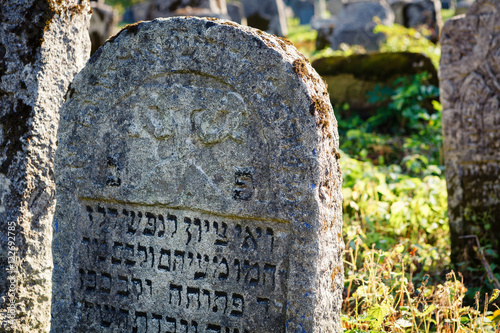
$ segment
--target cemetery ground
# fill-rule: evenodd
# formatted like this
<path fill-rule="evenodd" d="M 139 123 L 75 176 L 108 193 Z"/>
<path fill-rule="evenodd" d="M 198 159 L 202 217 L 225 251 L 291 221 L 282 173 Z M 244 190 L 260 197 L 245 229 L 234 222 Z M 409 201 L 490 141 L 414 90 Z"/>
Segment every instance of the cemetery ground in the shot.
<path fill-rule="evenodd" d="M 498 255 L 485 240 L 480 240 L 475 252 L 484 259 L 486 266 L 473 268 L 461 263 L 451 263 L 447 209 L 447 195 L 442 152 L 441 113 L 438 88 L 427 83 L 425 72 L 408 79 L 397 79 L 391 89 L 377 89 L 369 93 L 369 99 L 374 103 L 387 98 L 391 101 L 378 109 L 368 120 L 352 112 L 347 104 L 334 106 L 339 125 L 340 143 L 342 152 L 341 165 L 343 176 L 343 227 L 345 246 L 345 284 L 342 322 L 345 332 L 500 332 L 500 310 L 498 306 L 500 267 L 486 263 Z M 377 26 L 377 30 L 385 32 L 387 39 L 381 49 L 386 52 L 409 51 L 427 54 L 437 68 L 440 54 L 439 46 L 427 41 L 424 32 L 395 25 L 391 27 Z M 348 55 L 364 51 L 355 47 L 346 47 L 339 52 L 329 49 L 314 51 L 315 32 L 292 21 L 289 37 L 296 46 L 311 59 L 315 59 L 330 55 Z"/>

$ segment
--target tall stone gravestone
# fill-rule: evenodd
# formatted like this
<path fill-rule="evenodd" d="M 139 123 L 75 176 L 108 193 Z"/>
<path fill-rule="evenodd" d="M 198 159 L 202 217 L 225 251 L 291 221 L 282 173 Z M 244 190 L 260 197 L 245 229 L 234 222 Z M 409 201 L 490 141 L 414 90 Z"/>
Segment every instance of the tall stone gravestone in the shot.
<path fill-rule="evenodd" d="M 441 36 L 442 54 L 440 65 L 440 94 L 443 107 L 443 126 L 445 163 L 448 192 L 449 216 L 452 246 L 452 261 L 459 262 L 477 259 L 477 255 L 461 236 L 468 235 L 475 235 L 492 245 L 493 250 L 500 251 L 500 168 L 500 64 L 499 60 L 500 48 L 500 2 L 479 0 L 469 10 L 467 15 L 453 18 L 446 23 Z"/>
<path fill-rule="evenodd" d="M 0 295 L 0 332 L 47 332 L 50 325 L 50 310 L 52 255 L 51 249 L 52 231 L 51 226 L 55 203 L 55 185 L 53 175 L 53 159 L 55 151 L 58 111 L 68 86 L 73 77 L 83 66 L 89 55 L 90 45 L 87 29 L 90 16 L 90 7 L 88 1 L 55 1 L 20 0 L 8 2 L 2 1 L 0 12 L 0 113 Z"/>
<path fill-rule="evenodd" d="M 254 29 L 223 20 L 191 18 L 169 18 L 129 26 L 98 50 L 73 82 L 61 115 L 56 170 L 58 197 L 55 220 L 54 259 L 53 331 L 144 332 L 280 332 L 302 330 L 309 332 L 340 332 L 339 314 L 343 287 L 341 216 L 341 178 L 339 163 L 337 126 L 324 83 L 300 53 L 288 42 Z"/>

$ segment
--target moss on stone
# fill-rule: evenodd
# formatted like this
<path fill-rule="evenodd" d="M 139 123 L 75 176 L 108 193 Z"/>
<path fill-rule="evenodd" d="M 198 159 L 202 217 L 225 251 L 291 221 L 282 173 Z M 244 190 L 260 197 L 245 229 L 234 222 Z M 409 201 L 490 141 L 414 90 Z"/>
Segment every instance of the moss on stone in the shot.
<path fill-rule="evenodd" d="M 144 21 L 140 21 L 130 24 L 127 25 L 123 28 L 116 34 L 115 35 L 110 37 L 105 43 L 113 43 L 119 35 L 125 31 L 129 32 L 135 35 L 139 30 L 139 25 Z"/>
<path fill-rule="evenodd" d="M 356 78 L 362 80 L 376 81 L 378 82 L 385 81 L 395 76 L 408 75 L 412 75 L 426 71 L 430 74 L 429 80 L 431 84 L 438 86 L 438 81 L 437 72 L 430 59 L 424 55 L 419 53 L 403 52 L 396 52 L 392 53 L 381 53 L 359 54 L 348 56 L 337 56 L 327 57 L 315 60 L 312 65 L 321 76 L 330 76 L 344 74 L 351 74 Z"/>

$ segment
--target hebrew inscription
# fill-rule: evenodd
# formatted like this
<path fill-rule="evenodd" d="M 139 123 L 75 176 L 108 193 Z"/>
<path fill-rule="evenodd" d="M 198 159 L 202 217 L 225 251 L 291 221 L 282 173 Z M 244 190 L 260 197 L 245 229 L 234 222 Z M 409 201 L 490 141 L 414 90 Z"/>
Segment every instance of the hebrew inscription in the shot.
<path fill-rule="evenodd" d="M 286 300 L 286 290 L 288 238 L 280 223 L 248 221 L 173 209 L 110 204 L 82 199 L 81 205 L 83 233 L 78 247 L 79 257 L 77 301 L 92 309 L 93 315 L 82 316 L 82 327 L 119 328 L 131 331 L 137 327 L 146 327 L 145 332 L 157 332 L 157 326 L 173 327 L 172 332 L 184 332 L 180 326 L 193 326 L 193 331 L 236 332 L 252 331 L 252 326 L 244 319 L 258 315 L 270 321 L 278 321 L 283 318 Z"/>

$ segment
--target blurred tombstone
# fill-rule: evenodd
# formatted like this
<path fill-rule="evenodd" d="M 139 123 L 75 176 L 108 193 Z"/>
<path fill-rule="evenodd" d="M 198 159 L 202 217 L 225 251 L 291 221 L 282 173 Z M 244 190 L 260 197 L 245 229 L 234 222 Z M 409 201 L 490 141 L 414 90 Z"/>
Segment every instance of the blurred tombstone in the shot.
<path fill-rule="evenodd" d="M 344 7 L 345 4 L 343 0 L 328 0 L 326 5 L 329 12 L 331 16 L 335 17 L 341 12 Z"/>
<path fill-rule="evenodd" d="M 336 19 L 334 18 L 328 18 L 326 19 L 313 19 L 311 22 L 311 28 L 318 31 L 316 42 L 316 49 L 321 50 L 331 45 L 331 38 L 334 32 Z"/>
<path fill-rule="evenodd" d="M 186 15 L 191 16 L 204 16 L 222 18 L 228 18 L 227 14 L 226 1 L 224 0 L 149 0 L 149 1 L 137 4 L 129 8 L 124 15 L 124 21 L 133 22 L 147 20 L 152 20 L 156 18 Z"/>
<path fill-rule="evenodd" d="M 287 36 L 287 24 L 285 14 L 285 6 L 282 0 L 242 0 L 245 15 L 247 19 L 247 24 L 252 27 L 280 36 Z"/>
<path fill-rule="evenodd" d="M 310 24 L 313 19 L 317 19 L 325 17 L 326 11 L 327 9 L 325 0 L 290 0 L 284 3 L 292 10 L 293 16 L 299 19 L 301 25 Z"/>
<path fill-rule="evenodd" d="M 147 19 L 150 20 L 161 17 L 168 17 L 181 15 L 202 16 L 207 16 L 223 18 L 227 17 L 226 0 L 149 0 L 150 5 L 148 10 Z"/>
<path fill-rule="evenodd" d="M 440 27 L 442 27 L 441 10 L 441 2 L 438 0 L 397 0 L 389 3 L 395 14 L 395 22 L 393 23 L 399 24 L 408 28 L 416 28 L 423 26 L 430 30 L 431 34 L 430 39 L 434 42 L 438 42 Z"/>
<path fill-rule="evenodd" d="M 373 52 L 366 54 L 354 54 L 347 56 L 333 56 L 320 58 L 313 61 L 312 65 L 325 81 L 328 87 L 332 105 L 340 110 L 342 105 L 347 103 L 350 107 L 351 112 L 354 112 L 364 120 L 376 114 L 376 109 L 385 103 L 389 103 L 389 99 L 376 104 L 370 101 L 368 93 L 379 86 L 381 90 L 393 87 L 394 81 L 399 78 L 409 78 L 424 71 L 428 73 L 426 84 L 438 85 L 437 71 L 429 58 L 420 53 L 402 52 Z M 431 114 L 434 109 L 429 108 Z"/>
<path fill-rule="evenodd" d="M 394 22 L 394 13 L 385 0 L 378 1 L 357 1 L 348 3 L 345 7 L 339 14 L 336 21 L 334 30 L 330 40 L 332 49 L 338 49 L 340 44 L 344 43 L 350 45 L 358 45 L 362 46 L 369 51 L 378 50 L 380 42 L 384 39 L 384 35 L 381 33 L 376 34 L 372 32 L 376 24 L 373 19 L 377 17 L 380 19 L 380 24 L 387 25 L 392 25 Z"/>
<path fill-rule="evenodd" d="M 468 267 L 476 268 L 482 266 L 477 254 L 477 242 L 473 239 L 460 237 L 475 235 L 482 241 L 481 246 L 489 245 L 492 252 L 500 253 L 500 162 L 500 39 L 500 0 L 478 0 L 470 8 L 465 16 L 457 16 L 447 21 L 441 34 L 442 55 L 440 61 L 440 96 L 442 108 L 443 145 L 448 196 L 448 210 L 451 239 L 451 262 L 456 263 L 465 262 Z M 490 263 L 500 265 L 499 256 Z"/>
<path fill-rule="evenodd" d="M 294 17 L 299 19 L 301 25 L 309 24 L 314 16 L 315 14 L 314 0 L 293 0 L 288 3 L 293 12 Z"/>
<path fill-rule="evenodd" d="M 241 3 L 227 3 L 227 13 L 231 21 L 233 21 L 237 23 L 245 25 L 247 24 L 245 15 L 244 14 L 243 7 Z"/>
<path fill-rule="evenodd" d="M 133 22 L 142 21 L 146 20 L 148 15 L 148 11 L 150 4 L 149 2 L 142 2 L 144 3 L 139 3 L 127 8 L 123 16 L 123 20 L 126 22 Z"/>
<path fill-rule="evenodd" d="M 89 33 L 92 45 L 91 50 L 92 55 L 110 36 L 114 34 L 114 30 L 119 20 L 119 16 L 117 11 L 110 6 L 105 4 L 103 0 L 97 1 L 91 1 L 91 7 L 93 12 L 90 20 Z"/>

